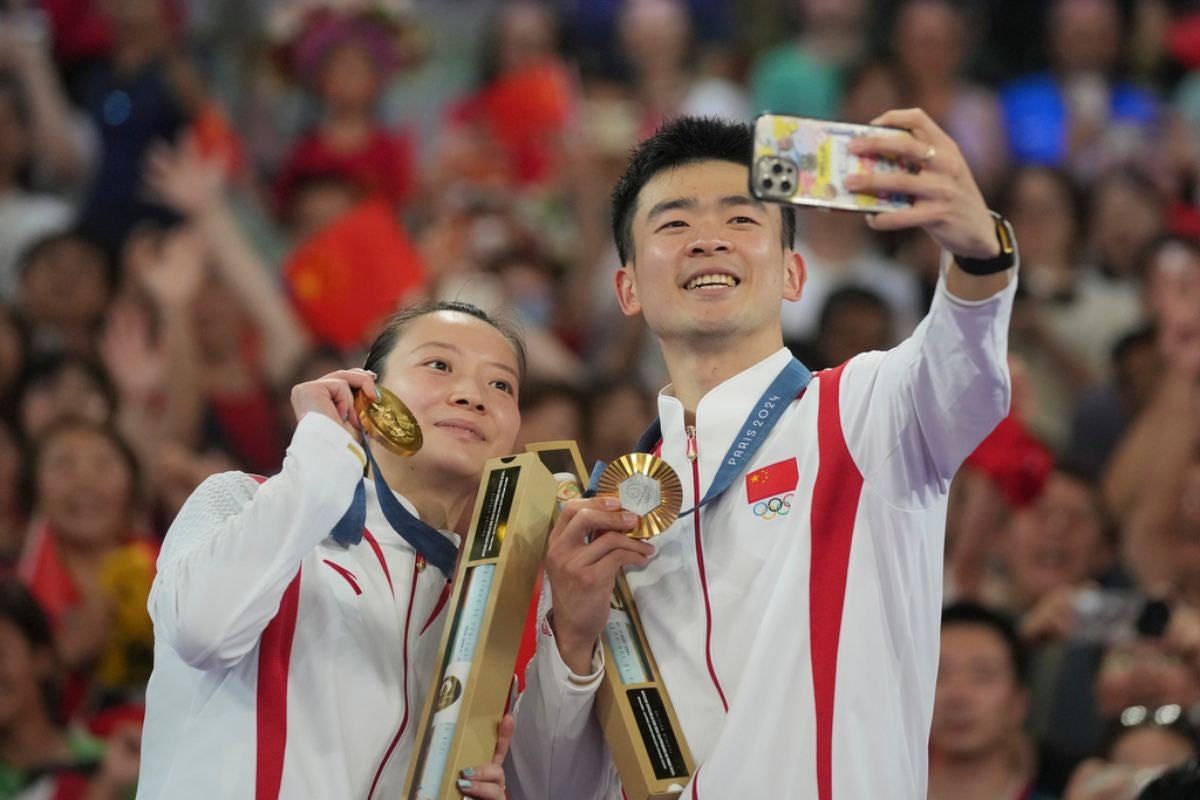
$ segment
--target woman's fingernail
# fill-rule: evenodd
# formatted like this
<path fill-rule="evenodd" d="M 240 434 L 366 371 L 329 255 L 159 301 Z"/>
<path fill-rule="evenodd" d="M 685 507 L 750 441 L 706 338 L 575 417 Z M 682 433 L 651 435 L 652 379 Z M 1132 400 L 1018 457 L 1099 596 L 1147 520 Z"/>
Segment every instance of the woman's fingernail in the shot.
<path fill-rule="evenodd" d="M 462 770 L 462 775 L 467 778 L 471 778 L 475 773 L 475 769 L 468 767 Z"/>
<path fill-rule="evenodd" d="M 610 497 L 605 497 L 603 500 L 603 507 L 608 510 L 615 510 L 620 508 L 620 501 L 618 498 Z"/>
<path fill-rule="evenodd" d="M 472 788 L 472 782 L 468 780 L 462 779 L 457 780 L 457 787 L 461 790 L 466 790 Z"/>
<path fill-rule="evenodd" d="M 637 524 L 639 518 L 636 514 L 629 512 L 624 512 L 621 516 L 623 523 L 630 526 L 633 526 Z"/>

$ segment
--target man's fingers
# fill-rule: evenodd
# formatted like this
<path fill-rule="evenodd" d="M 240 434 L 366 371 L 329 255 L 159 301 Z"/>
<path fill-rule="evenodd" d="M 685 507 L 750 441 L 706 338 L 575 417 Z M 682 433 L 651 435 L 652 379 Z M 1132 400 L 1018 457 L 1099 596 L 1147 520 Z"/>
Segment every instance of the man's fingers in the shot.
<path fill-rule="evenodd" d="M 872 155 L 902 160 L 924 167 L 930 143 L 920 141 L 905 133 L 898 133 L 893 135 L 873 135 L 854 138 L 849 145 L 849 150 L 858 155 Z"/>
<path fill-rule="evenodd" d="M 577 510 L 559 532 L 550 545 L 550 549 L 557 550 L 561 549 L 576 550 L 587 546 L 587 536 L 594 531 L 615 531 L 622 532 L 631 530 L 636 526 L 638 519 L 636 515 L 619 510 L 604 510 L 604 502 L 610 498 L 598 498 L 588 501 L 593 504 Z"/>
<path fill-rule="evenodd" d="M 926 206 L 922 208 L 916 207 L 867 215 L 867 225 L 875 231 L 891 231 L 926 225 L 938 220 L 940 216 L 939 212 L 933 207 Z"/>
<path fill-rule="evenodd" d="M 919 108 L 891 110 L 873 119 L 869 124 L 907 129 L 912 132 L 921 134 L 917 138 L 940 147 L 950 139 L 926 112 Z"/>
<path fill-rule="evenodd" d="M 611 574 L 615 577 L 616 572 L 621 568 L 628 566 L 645 566 L 650 557 L 643 552 L 623 548 L 619 548 L 611 551 L 595 562 L 593 568 L 601 574 Z"/>
<path fill-rule="evenodd" d="M 918 199 L 951 200 L 950 188 L 945 178 L 941 176 L 903 172 L 860 174 L 847 176 L 844 183 L 847 189 L 864 194 L 882 196 L 897 194 L 910 195 Z"/>

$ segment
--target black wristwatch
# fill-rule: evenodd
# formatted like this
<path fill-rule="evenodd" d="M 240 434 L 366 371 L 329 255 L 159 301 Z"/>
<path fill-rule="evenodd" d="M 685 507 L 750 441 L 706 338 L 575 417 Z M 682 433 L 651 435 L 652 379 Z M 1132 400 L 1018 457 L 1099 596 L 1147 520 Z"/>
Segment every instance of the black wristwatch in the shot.
<path fill-rule="evenodd" d="M 1015 237 L 1010 223 L 998 214 L 990 211 L 995 225 L 996 235 L 1000 245 L 1000 253 L 996 256 L 986 259 L 975 259 L 957 255 L 952 256 L 961 269 L 972 275 L 981 276 L 997 273 L 1010 268 L 1016 263 L 1017 255 Z"/>

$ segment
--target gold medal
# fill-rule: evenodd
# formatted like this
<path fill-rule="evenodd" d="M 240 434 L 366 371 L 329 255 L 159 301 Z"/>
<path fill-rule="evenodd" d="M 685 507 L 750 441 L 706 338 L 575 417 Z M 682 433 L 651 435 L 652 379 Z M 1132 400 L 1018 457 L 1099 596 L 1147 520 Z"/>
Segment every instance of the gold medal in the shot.
<path fill-rule="evenodd" d="M 371 401 L 363 391 L 355 392 L 355 408 L 363 430 L 390 451 L 401 456 L 410 456 L 419 451 L 423 443 L 422 432 L 413 414 L 397 396 L 386 388 L 376 385 L 378 400 Z"/>
<path fill-rule="evenodd" d="M 624 509 L 640 516 L 639 524 L 627 534 L 634 539 L 648 539 L 661 533 L 671 526 L 678 517 L 682 502 L 682 486 L 676 473 L 666 462 L 648 453 L 634 453 L 620 457 L 609 464 L 602 472 L 595 495 L 617 497 Z"/>

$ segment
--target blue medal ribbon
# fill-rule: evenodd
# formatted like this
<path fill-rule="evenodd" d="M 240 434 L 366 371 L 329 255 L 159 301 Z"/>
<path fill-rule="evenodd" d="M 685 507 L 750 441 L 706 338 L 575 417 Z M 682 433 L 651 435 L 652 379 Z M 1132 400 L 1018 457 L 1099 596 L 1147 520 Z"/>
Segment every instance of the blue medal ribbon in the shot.
<path fill-rule="evenodd" d="M 794 356 L 774 379 L 756 403 L 724 457 L 707 493 L 695 507 L 681 512 L 680 517 L 692 514 L 724 493 L 744 471 L 791 403 L 807 386 L 812 378 L 811 372 Z M 660 418 L 656 418 L 641 436 L 634 448 L 634 452 L 651 452 L 662 438 Z M 593 494 L 604 466 L 601 461 L 594 470 L 587 490 Z"/>
<path fill-rule="evenodd" d="M 373 475 L 379 504 L 387 522 L 403 538 L 430 564 L 439 569 L 448 580 L 452 580 L 458 549 L 444 535 L 412 514 L 396 497 L 386 482 L 365 439 L 362 444 Z M 361 541 L 366 519 L 366 501 L 364 481 L 360 480 L 349 508 L 330 533 L 336 541 L 345 546 L 353 546 Z"/>

